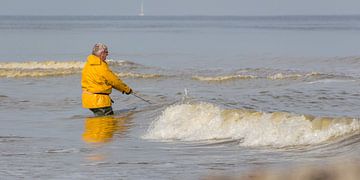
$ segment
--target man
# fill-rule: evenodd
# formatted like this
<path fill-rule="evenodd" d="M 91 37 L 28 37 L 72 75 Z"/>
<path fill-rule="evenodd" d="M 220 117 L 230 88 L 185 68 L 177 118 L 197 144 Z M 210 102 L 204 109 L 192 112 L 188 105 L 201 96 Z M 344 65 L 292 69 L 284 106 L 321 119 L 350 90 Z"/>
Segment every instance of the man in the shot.
<path fill-rule="evenodd" d="M 84 108 L 88 108 L 97 116 L 101 116 L 112 115 L 114 114 L 111 105 L 112 105 L 112 101 L 109 95 L 111 94 L 113 88 L 117 89 L 124 94 L 124 93 L 128 95 L 132 93 L 132 89 L 128 86 L 120 79 L 110 70 L 106 61 L 108 54 L 108 50 L 107 46 L 101 43 L 97 43 L 93 48 L 92 54 L 88 56 L 87 61 L 83 69 L 82 74 L 82 78 L 81 82 L 82 88 L 82 104 Z"/>

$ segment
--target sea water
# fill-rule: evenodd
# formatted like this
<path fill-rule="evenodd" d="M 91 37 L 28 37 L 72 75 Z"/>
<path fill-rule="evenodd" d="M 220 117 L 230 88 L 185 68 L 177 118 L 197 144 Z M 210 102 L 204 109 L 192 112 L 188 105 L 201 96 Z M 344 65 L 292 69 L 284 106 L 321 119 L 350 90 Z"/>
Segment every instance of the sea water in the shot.
<path fill-rule="evenodd" d="M 0 16 L 0 170 L 0 176 L 5 179 L 194 179 L 221 175 L 238 177 L 255 168 L 285 168 L 290 165 L 315 164 L 353 160 L 358 161 L 360 152 L 360 123 L 359 118 L 360 88 L 360 16 L 282 16 L 260 17 L 226 16 L 163 16 L 159 17 L 95 16 Z M 97 42 L 108 44 L 110 53 L 108 60 L 111 69 L 141 97 L 153 103 L 149 104 L 131 95 L 123 95 L 115 90 L 111 95 L 116 116 L 104 117 L 94 117 L 90 111 L 81 107 L 81 70 L 92 47 Z"/>

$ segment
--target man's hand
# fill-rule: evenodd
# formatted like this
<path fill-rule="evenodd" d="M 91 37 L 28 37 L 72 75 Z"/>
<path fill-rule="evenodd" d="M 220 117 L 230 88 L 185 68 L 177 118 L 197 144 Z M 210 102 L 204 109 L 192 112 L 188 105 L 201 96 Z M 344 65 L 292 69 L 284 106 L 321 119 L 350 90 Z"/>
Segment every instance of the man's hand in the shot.
<path fill-rule="evenodd" d="M 122 94 L 126 93 L 124 94 L 129 95 L 133 92 L 131 88 L 130 88 L 129 92 L 127 92 L 123 91 Z"/>
<path fill-rule="evenodd" d="M 127 93 L 125 94 L 129 95 L 133 92 L 131 88 L 130 87 L 130 91 Z"/>

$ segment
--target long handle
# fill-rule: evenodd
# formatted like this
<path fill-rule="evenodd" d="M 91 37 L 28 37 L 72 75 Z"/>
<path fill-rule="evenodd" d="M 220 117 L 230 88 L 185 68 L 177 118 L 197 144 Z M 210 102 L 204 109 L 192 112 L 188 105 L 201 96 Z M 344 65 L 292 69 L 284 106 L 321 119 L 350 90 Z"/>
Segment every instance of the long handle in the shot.
<path fill-rule="evenodd" d="M 132 95 L 150 104 L 152 104 L 149 100 L 145 100 L 145 99 L 139 96 L 134 92 L 130 94 L 132 94 Z"/>

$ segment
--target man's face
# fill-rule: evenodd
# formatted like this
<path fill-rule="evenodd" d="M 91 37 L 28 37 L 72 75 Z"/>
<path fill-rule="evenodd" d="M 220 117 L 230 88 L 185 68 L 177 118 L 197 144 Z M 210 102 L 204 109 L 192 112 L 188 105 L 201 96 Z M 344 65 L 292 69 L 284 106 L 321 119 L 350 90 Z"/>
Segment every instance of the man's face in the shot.
<path fill-rule="evenodd" d="M 107 57 L 109 52 L 108 53 L 108 49 L 105 49 L 100 55 L 100 59 L 104 61 L 105 61 Z"/>

